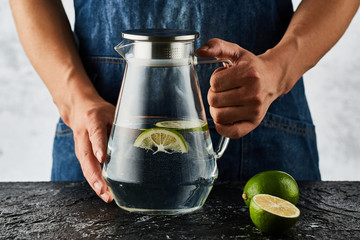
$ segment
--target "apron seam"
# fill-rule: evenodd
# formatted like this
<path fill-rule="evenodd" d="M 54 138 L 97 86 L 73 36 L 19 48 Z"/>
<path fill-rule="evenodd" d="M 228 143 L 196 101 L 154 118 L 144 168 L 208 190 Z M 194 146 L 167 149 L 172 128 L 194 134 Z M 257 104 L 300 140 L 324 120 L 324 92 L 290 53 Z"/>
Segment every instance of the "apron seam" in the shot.
<path fill-rule="evenodd" d="M 293 133 L 299 134 L 305 136 L 311 137 L 315 137 L 316 136 L 315 131 L 306 129 L 307 128 L 301 128 L 291 125 L 268 119 L 264 119 L 264 120 L 262 123 L 263 126 L 271 127 L 279 129 Z"/>
<path fill-rule="evenodd" d="M 116 57 L 98 56 L 83 56 L 84 60 L 96 63 L 114 64 L 118 65 L 125 64 L 127 64 L 126 63 L 125 59 Z"/>

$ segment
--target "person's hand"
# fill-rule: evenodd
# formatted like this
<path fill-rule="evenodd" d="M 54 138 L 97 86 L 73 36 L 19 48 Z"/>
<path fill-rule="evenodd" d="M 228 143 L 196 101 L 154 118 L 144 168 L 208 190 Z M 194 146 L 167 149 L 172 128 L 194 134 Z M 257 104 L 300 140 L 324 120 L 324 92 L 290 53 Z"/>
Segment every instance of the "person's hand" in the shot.
<path fill-rule="evenodd" d="M 282 78 L 280 68 L 266 58 L 266 53 L 262 55 L 257 56 L 235 44 L 218 39 L 211 39 L 202 47 L 197 50 L 197 55 L 201 57 L 212 57 L 229 59 L 234 64 L 228 68 L 218 68 L 211 77 L 210 82 L 210 88 L 208 92 L 208 100 L 210 107 L 210 113 L 215 123 L 216 129 L 220 135 L 232 138 L 239 138 L 247 134 L 258 126 L 263 119 L 270 105 L 277 97 L 286 92 Z"/>
<path fill-rule="evenodd" d="M 97 195 L 106 202 L 110 202 L 113 200 L 113 196 L 109 190 L 107 185 L 102 176 L 100 163 L 104 162 L 106 158 L 107 140 L 110 132 L 114 117 L 115 107 L 111 104 L 101 99 L 102 100 L 80 101 L 72 108 L 69 120 L 69 127 L 73 130 L 75 146 L 75 152 L 81 166 L 84 176 Z"/>

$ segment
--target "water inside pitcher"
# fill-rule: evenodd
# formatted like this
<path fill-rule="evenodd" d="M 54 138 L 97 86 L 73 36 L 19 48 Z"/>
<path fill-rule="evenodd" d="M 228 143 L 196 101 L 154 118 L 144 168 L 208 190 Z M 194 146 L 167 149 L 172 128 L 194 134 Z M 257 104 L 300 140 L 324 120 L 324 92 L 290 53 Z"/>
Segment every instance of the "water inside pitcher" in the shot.
<path fill-rule="evenodd" d="M 108 145 L 107 159 L 103 167 L 103 176 L 114 196 L 115 201 L 119 207 L 129 211 L 150 214 L 174 214 L 191 212 L 201 208 L 210 192 L 217 175 L 216 161 L 223 153 L 228 143 L 228 138 L 220 143 L 218 151 L 214 152 L 195 70 L 196 59 L 194 52 L 193 42 L 198 37 L 198 33 L 193 31 L 147 29 L 149 30 L 131 30 L 123 33 L 124 41 L 114 48 L 127 62 L 116 110 L 115 118 L 111 132 Z"/>

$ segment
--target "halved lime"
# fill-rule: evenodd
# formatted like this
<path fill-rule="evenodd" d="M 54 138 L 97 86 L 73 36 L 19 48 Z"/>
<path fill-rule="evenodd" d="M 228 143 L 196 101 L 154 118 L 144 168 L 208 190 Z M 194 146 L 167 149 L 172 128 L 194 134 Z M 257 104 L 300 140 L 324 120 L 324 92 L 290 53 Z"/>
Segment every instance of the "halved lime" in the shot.
<path fill-rule="evenodd" d="M 299 197 L 299 189 L 297 184 L 293 177 L 287 173 L 280 171 L 264 171 L 253 176 L 246 184 L 244 188 L 243 194 L 242 196 L 247 206 L 249 206 L 251 201 L 252 197 L 258 194 L 268 194 L 279 197 L 290 202 L 295 205 L 297 204 Z"/>
<path fill-rule="evenodd" d="M 258 194 L 253 197 L 250 204 L 250 215 L 251 219 L 255 225 L 261 232 L 272 233 L 279 233 L 289 228 L 294 225 L 297 221 L 300 215 L 300 210 L 294 205 L 288 201 L 268 194 Z"/>
<path fill-rule="evenodd" d="M 166 129 L 156 128 L 152 128 L 146 130 L 138 136 L 133 145 L 136 147 L 138 147 L 149 150 L 154 151 L 154 154 L 158 152 L 163 152 L 171 154 L 175 152 L 182 153 L 186 153 L 188 150 L 186 142 L 183 136 L 179 133 L 175 131 Z"/>
<path fill-rule="evenodd" d="M 164 121 L 158 122 L 154 125 L 161 128 L 163 128 L 170 129 L 183 132 L 199 132 L 208 130 L 208 126 L 206 122 L 200 120 L 196 121 L 182 120 L 174 120 L 172 121 Z"/>

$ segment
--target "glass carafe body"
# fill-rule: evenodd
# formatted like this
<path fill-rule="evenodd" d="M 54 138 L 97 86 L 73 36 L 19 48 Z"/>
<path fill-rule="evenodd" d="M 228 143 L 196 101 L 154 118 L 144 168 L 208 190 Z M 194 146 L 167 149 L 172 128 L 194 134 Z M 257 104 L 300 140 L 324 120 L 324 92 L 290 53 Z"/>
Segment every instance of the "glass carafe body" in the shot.
<path fill-rule="evenodd" d="M 108 144 L 107 158 L 103 168 L 103 176 L 114 196 L 115 201 L 119 207 L 129 211 L 150 214 L 173 214 L 190 212 L 200 208 L 204 203 L 210 191 L 217 176 L 216 159 L 220 156 L 213 149 L 194 65 L 193 40 L 174 41 L 180 54 L 176 56 L 170 54 L 155 56 L 144 55 L 144 44 L 154 44 L 154 40 L 136 41 L 118 44 L 117 49 L 126 60 L 127 64 L 117 105 L 115 117 Z M 167 141 L 171 138 L 175 139 L 169 148 L 158 141 Z M 170 43 L 162 40 L 159 45 Z M 140 53 L 135 52 L 142 48 Z M 221 146 L 223 151 L 226 146 Z"/>

